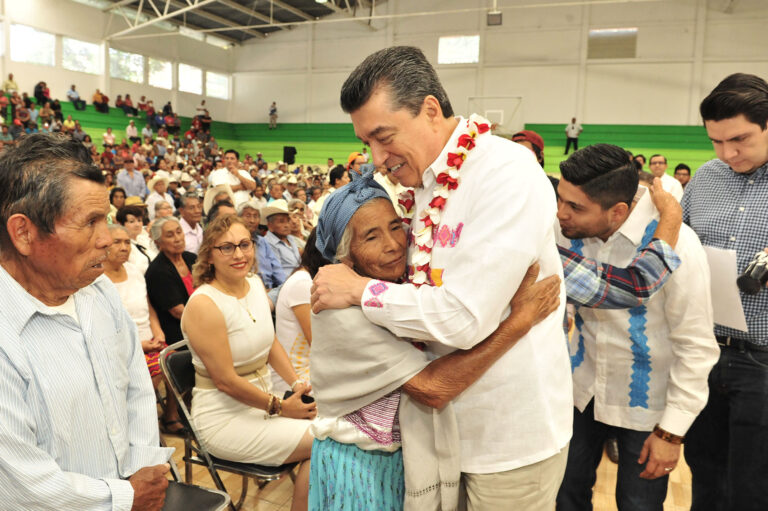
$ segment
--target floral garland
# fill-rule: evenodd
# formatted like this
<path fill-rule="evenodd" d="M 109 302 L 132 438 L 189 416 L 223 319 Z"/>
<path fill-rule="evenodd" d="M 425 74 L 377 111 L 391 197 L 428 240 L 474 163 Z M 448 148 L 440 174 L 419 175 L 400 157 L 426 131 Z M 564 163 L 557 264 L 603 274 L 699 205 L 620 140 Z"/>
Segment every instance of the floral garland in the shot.
<path fill-rule="evenodd" d="M 442 212 L 452 191 L 459 187 L 459 172 L 470 151 L 476 146 L 476 140 L 478 136 L 490 131 L 490 122 L 474 113 L 466 122 L 464 129 L 458 138 L 456 152 L 449 152 L 447 156 L 448 168 L 437 174 L 433 197 L 428 206 L 419 214 L 424 227 L 411 235 L 417 251 L 413 256 L 413 274 L 409 276 L 409 281 L 418 287 L 425 284 L 433 285 L 431 274 L 431 254 L 434 244 L 434 236 L 440 224 Z M 415 204 L 415 195 L 413 190 L 408 190 L 400 194 L 398 202 L 404 208 L 403 222 L 409 225 L 412 223 L 413 211 Z"/>

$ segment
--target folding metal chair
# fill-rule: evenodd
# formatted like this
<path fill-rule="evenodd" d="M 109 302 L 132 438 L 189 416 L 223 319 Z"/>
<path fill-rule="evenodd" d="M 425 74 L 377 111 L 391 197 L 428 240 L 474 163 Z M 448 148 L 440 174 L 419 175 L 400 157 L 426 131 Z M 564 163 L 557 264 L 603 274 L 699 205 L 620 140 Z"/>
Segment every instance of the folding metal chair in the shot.
<path fill-rule="evenodd" d="M 170 390 L 174 393 L 179 407 L 180 419 L 190 433 L 184 439 L 185 483 L 192 484 L 192 464 L 201 465 L 207 468 L 216 487 L 223 492 L 228 492 L 217 471 L 223 471 L 242 475 L 242 492 L 237 503 L 229 503 L 231 510 L 236 511 L 242 506 L 247 493 L 249 478 L 253 478 L 259 489 L 287 474 L 294 481 L 293 469 L 297 463 L 292 463 L 274 467 L 248 463 L 233 462 L 212 456 L 200 440 L 189 413 L 189 404 L 195 381 L 195 373 L 187 341 L 180 341 L 165 348 L 160 355 L 160 366 Z"/>

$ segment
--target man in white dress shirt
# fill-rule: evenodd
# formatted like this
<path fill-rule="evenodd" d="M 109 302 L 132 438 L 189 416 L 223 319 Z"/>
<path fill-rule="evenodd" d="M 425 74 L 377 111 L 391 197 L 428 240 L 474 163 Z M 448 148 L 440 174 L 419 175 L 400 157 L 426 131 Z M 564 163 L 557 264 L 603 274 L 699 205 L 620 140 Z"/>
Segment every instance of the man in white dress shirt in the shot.
<path fill-rule="evenodd" d="M 239 153 L 232 149 L 228 149 L 224 154 L 223 158 L 224 168 L 217 169 L 211 172 L 208 178 L 211 185 L 228 183 L 234 193 L 235 203 L 235 207 L 250 200 L 251 192 L 256 186 L 256 182 L 247 171 L 240 169 Z"/>
<path fill-rule="evenodd" d="M 0 157 L 0 397 L 0 505 L 3 509 L 48 511 L 67 510 L 159 511 L 164 504 L 170 449 L 160 447 L 153 388 L 135 325 L 123 306 L 114 285 L 101 273 L 111 239 L 106 222 L 109 205 L 103 176 L 82 144 L 52 134 L 32 134 Z"/>
<path fill-rule="evenodd" d="M 435 198 L 439 182 L 450 173 L 460 145 L 473 146 L 461 163 L 459 184 L 449 194 L 433 236 L 426 285 L 384 283 L 363 278 L 345 265 L 328 265 L 316 276 L 312 310 L 361 306 L 368 319 L 401 337 L 425 341 L 434 356 L 472 347 L 489 335 L 509 312 L 508 305 L 529 266 L 538 260 L 542 277 L 563 272 L 556 246 L 556 204 L 553 188 L 528 148 L 492 135 L 480 118 L 457 118 L 432 66 L 417 47 L 392 47 L 372 54 L 351 74 L 342 88 L 341 107 L 350 113 L 357 137 L 370 146 L 374 165 L 388 167 L 402 185 L 415 188 L 411 231 L 420 237 L 425 230 L 422 213 Z M 562 324 L 565 302 L 563 291 L 560 308 L 531 331 L 453 403 L 459 426 L 462 484 L 469 510 L 551 509 L 563 474 L 571 432 L 572 404 L 570 368 Z M 424 271 L 413 263 L 420 254 L 412 234 L 409 243 L 409 273 Z"/>
<path fill-rule="evenodd" d="M 679 202 L 682 198 L 684 190 L 681 183 L 674 177 L 668 175 L 666 171 L 668 166 L 666 157 L 660 154 L 656 154 L 650 157 L 649 166 L 650 172 L 656 177 L 660 178 L 663 189 L 675 197 Z"/>
<path fill-rule="evenodd" d="M 666 496 L 669 473 L 677 464 L 684 435 L 706 403 L 708 395 L 707 376 L 718 358 L 719 350 L 712 332 L 713 320 L 707 259 L 695 232 L 683 224 L 675 250 L 682 262 L 665 286 L 645 304 L 628 310 L 578 309 L 575 319 L 576 330 L 571 347 L 574 395 L 574 428 L 564 480 L 558 496 L 557 509 L 563 511 L 591 509 L 592 491 L 605 440 L 609 435 L 616 435 L 620 452 L 616 498 L 619 509 L 644 510 L 661 509 Z M 628 265 L 652 238 L 658 222 L 658 214 L 645 187 L 638 188 L 638 172 L 623 148 L 606 144 L 596 144 L 576 152 L 560 166 L 562 177 L 558 186 L 559 200 L 558 216 L 562 232 L 559 243 L 586 257 L 619 267 Z"/>

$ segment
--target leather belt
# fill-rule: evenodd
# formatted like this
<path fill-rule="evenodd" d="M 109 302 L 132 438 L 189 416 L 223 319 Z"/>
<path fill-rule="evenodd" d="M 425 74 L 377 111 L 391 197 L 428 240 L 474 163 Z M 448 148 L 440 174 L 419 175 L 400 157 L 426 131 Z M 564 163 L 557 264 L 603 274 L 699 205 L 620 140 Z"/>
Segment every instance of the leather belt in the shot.
<path fill-rule="evenodd" d="M 716 340 L 720 346 L 734 348 L 740 351 L 747 351 L 745 350 L 764 352 L 768 352 L 768 346 L 759 345 L 747 340 L 735 338 L 730 336 L 716 336 Z"/>

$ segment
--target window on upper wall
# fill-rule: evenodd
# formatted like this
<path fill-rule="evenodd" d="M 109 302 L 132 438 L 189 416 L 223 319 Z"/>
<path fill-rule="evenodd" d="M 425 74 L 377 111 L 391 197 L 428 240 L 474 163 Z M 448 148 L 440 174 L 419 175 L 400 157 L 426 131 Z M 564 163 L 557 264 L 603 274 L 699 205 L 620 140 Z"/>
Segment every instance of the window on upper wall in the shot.
<path fill-rule="evenodd" d="M 206 95 L 210 97 L 222 99 L 229 99 L 229 77 L 226 75 L 208 71 L 206 73 Z"/>
<path fill-rule="evenodd" d="M 156 87 L 167 89 L 171 89 L 173 80 L 172 73 L 172 64 L 169 62 L 151 58 L 148 57 L 149 85 Z"/>
<path fill-rule="evenodd" d="M 62 41 L 62 64 L 65 69 L 93 74 L 102 74 L 102 64 L 101 49 L 100 45 L 69 38 L 63 36 Z"/>
<path fill-rule="evenodd" d="M 31 63 L 51 66 L 55 66 L 55 35 L 35 29 L 29 26 L 13 24 L 10 30 L 10 56 L 13 61 Z"/>
<path fill-rule="evenodd" d="M 454 64 L 479 63 L 479 35 L 472 35 L 470 36 L 447 36 L 439 38 L 438 51 L 438 64 Z"/>
<path fill-rule="evenodd" d="M 638 30 L 635 26 L 626 28 L 590 29 L 588 37 L 588 59 L 619 58 L 636 58 L 637 35 Z"/>
<path fill-rule="evenodd" d="M 140 83 L 144 83 L 144 57 L 139 54 L 129 53 L 111 48 L 109 49 L 110 67 L 110 77 Z"/>
<path fill-rule="evenodd" d="M 184 64 L 179 64 L 179 90 L 185 92 L 197 94 L 202 94 L 202 70 L 196 67 Z"/>

